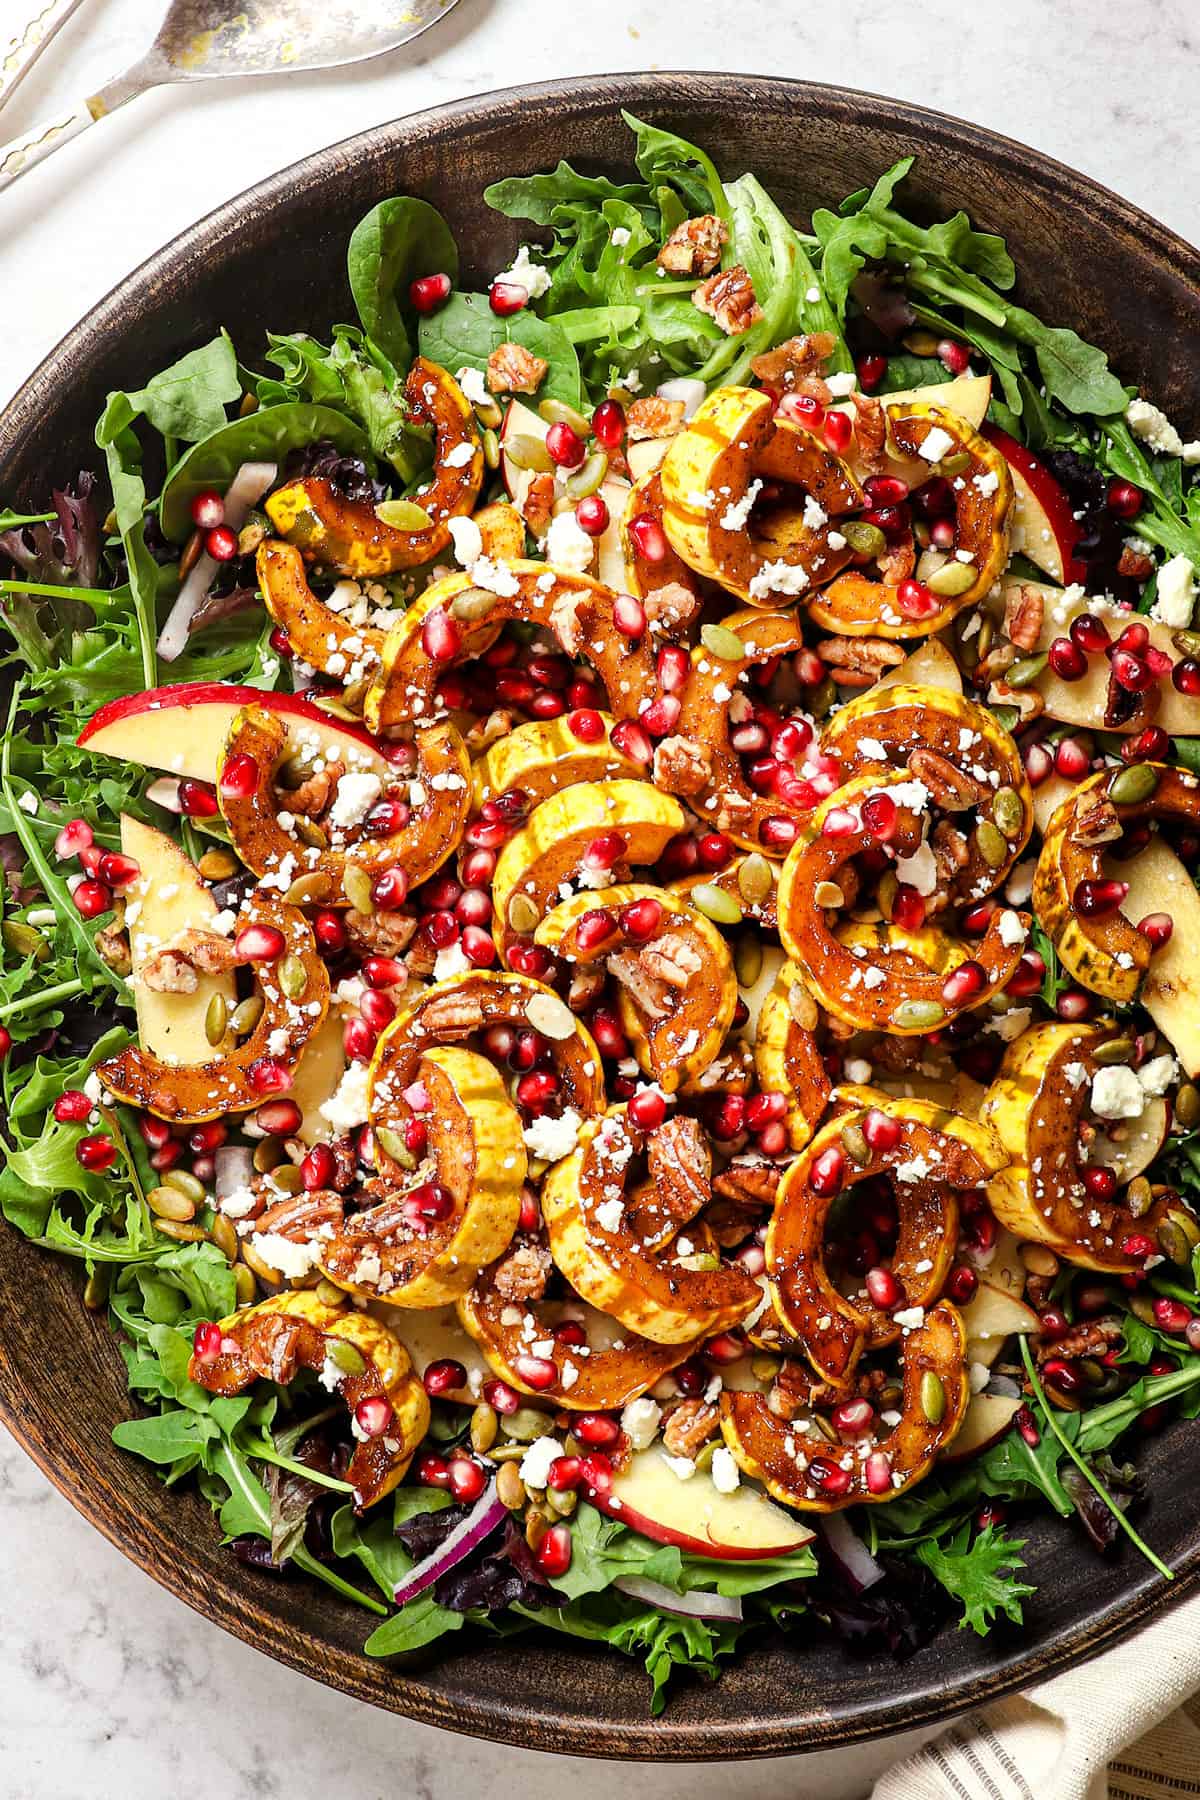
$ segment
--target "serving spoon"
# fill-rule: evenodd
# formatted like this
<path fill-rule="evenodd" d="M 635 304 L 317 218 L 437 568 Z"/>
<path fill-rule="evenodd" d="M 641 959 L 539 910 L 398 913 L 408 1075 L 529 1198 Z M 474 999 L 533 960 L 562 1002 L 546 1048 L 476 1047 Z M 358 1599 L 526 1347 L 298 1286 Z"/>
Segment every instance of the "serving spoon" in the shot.
<path fill-rule="evenodd" d="M 457 0 L 172 0 L 154 43 L 138 62 L 80 103 L 45 121 L 0 149 L 0 190 L 6 187 L 69 140 L 128 101 L 157 86 L 192 81 L 253 76 L 272 76 L 346 65 L 376 57 L 414 39 L 451 9 Z"/>

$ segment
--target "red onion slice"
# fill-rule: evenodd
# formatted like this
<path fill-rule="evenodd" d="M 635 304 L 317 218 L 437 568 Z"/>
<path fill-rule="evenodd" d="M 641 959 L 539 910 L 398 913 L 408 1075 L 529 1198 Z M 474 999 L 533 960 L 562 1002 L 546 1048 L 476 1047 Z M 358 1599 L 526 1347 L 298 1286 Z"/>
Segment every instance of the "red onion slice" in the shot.
<path fill-rule="evenodd" d="M 884 1578 L 885 1572 L 869 1551 L 842 1512 L 819 1516 L 816 1523 L 827 1550 L 855 1592 L 862 1593 Z"/>
<path fill-rule="evenodd" d="M 741 1598 L 694 1590 L 681 1594 L 652 1580 L 635 1576 L 617 1577 L 613 1585 L 628 1596 L 642 1601 L 665 1613 L 717 1622 L 741 1622 L 743 1615 Z"/>
<path fill-rule="evenodd" d="M 235 1145 L 226 1145 L 218 1148 L 215 1154 L 214 1181 L 215 1198 L 220 1201 L 242 1188 L 249 1187 L 254 1177 L 253 1152 L 247 1147 Z"/>
<path fill-rule="evenodd" d="M 466 1556 L 491 1534 L 509 1513 L 496 1494 L 494 1477 L 469 1514 L 451 1531 L 442 1544 L 414 1567 L 396 1587 L 394 1596 L 396 1604 L 401 1606 L 422 1592 Z"/>
<path fill-rule="evenodd" d="M 186 647 L 191 620 L 206 595 L 218 565 L 205 550 L 199 557 L 184 582 L 161 631 L 157 646 L 159 656 L 166 663 L 174 662 Z M 249 512 L 276 479 L 277 464 L 259 462 L 241 464 L 224 497 L 225 523 L 234 533 L 241 529 Z"/>

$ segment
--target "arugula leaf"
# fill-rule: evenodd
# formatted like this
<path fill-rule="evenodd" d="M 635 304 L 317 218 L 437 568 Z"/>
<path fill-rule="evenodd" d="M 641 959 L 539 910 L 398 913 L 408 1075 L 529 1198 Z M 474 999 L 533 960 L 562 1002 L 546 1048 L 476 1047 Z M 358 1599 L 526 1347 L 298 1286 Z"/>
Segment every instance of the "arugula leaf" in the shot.
<path fill-rule="evenodd" d="M 988 1635 L 995 1617 L 1002 1612 L 1012 1623 L 1022 1624 L 1022 1600 L 1036 1592 L 1032 1586 L 1017 1577 L 1026 1564 L 1020 1554 L 1026 1540 L 1009 1538 L 990 1524 L 972 1539 L 971 1526 L 965 1525 L 943 1545 L 928 1539 L 916 1547 L 915 1555 L 963 1607 L 962 1628 L 971 1627 L 980 1637 Z"/>
<path fill-rule="evenodd" d="M 677 1615 L 667 1615 L 612 1591 L 587 1595 L 558 1610 L 516 1609 L 531 1621 L 573 1636 L 609 1643 L 627 1655 L 642 1655 L 652 1682 L 651 1713 L 658 1717 L 665 1707 L 667 1684 L 675 1670 L 686 1670 L 710 1680 L 717 1679 L 717 1658 L 731 1654 L 750 1626 L 733 1622 L 710 1623 Z"/>
<path fill-rule="evenodd" d="M 381 366 L 372 343 L 352 327 L 337 326 L 329 364 L 339 373 L 350 410 L 364 423 L 374 455 L 391 463 L 406 486 L 413 483 L 432 463 L 432 430 L 412 422 L 398 377 L 386 361 Z"/>
<path fill-rule="evenodd" d="M 145 387 L 126 396 L 135 413 L 140 411 L 163 437 L 193 442 L 205 437 L 225 423 L 225 406 L 239 398 L 242 391 L 235 352 L 228 334 L 222 331 L 212 342 L 189 353 L 172 366 L 151 378 Z"/>
<path fill-rule="evenodd" d="M 1042 1000 L 1052 1011 L 1060 994 L 1070 986 L 1069 977 L 1062 972 L 1055 945 L 1038 922 L 1034 920 L 1031 927 L 1032 946 L 1042 958 L 1045 965 L 1045 972 L 1039 992 Z"/>
<path fill-rule="evenodd" d="M 457 284 L 459 263 L 456 241 L 442 216 L 432 205 L 416 197 L 402 196 L 383 201 L 366 214 L 350 237 L 347 258 L 349 284 L 364 333 L 389 363 L 391 380 L 404 375 L 412 359 L 412 345 L 401 307 L 412 314 L 407 291 L 412 280 L 433 273 L 445 273 Z"/>
<path fill-rule="evenodd" d="M 115 514 L 129 572 L 129 588 L 135 612 L 142 655 L 143 684 L 148 690 L 157 685 L 157 610 L 160 570 L 145 543 L 145 516 L 147 509 L 147 492 L 142 472 L 143 450 L 133 423 L 138 411 L 128 394 L 112 393 L 97 427 L 95 440 L 106 456 Z"/>
<path fill-rule="evenodd" d="M 543 228 L 552 226 L 559 235 L 572 235 L 580 217 L 601 209 L 608 199 L 636 205 L 651 228 L 658 223 L 658 207 L 644 183 L 617 184 L 604 177 L 590 177 L 578 172 L 562 159 L 555 170 L 526 177 L 508 177 L 484 189 L 484 200 L 491 208 L 513 218 L 526 219 Z"/>

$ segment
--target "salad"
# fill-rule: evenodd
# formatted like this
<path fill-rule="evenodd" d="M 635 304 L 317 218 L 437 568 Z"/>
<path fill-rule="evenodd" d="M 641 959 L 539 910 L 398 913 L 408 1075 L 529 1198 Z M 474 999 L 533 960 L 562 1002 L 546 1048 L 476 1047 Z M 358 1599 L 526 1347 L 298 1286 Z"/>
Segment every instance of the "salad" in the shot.
<path fill-rule="evenodd" d="M 224 331 L 104 407 L 97 461 L 36 512 L 0 516 L 0 604 L 11 693 L 0 771 L 6 1221 L 81 1266 L 84 1305 L 107 1316 L 132 1396 L 116 1443 L 209 1498 L 228 1554 L 280 1580 L 319 1579 L 371 1615 L 366 1654 L 390 1658 L 460 1631 L 547 1628 L 643 1658 L 659 1710 L 673 1669 L 711 1676 L 749 1633 L 769 1627 L 907 1654 L 953 1622 L 984 1635 L 1031 1603 L 1023 1522 L 1047 1510 L 1092 1551 L 1159 1558 L 1138 1439 L 1200 1408 L 1200 634 L 1192 630 L 1200 545 L 1200 450 L 1072 331 L 1022 310 L 1004 241 L 958 217 L 921 226 L 902 209 L 908 159 L 798 230 L 750 173 L 725 183 L 703 150 L 631 117 L 637 174 L 620 183 L 560 167 L 487 190 L 528 239 L 482 292 L 467 289 L 451 229 L 422 199 L 386 199 L 352 232 L 347 267 L 358 323 L 236 347 Z"/>

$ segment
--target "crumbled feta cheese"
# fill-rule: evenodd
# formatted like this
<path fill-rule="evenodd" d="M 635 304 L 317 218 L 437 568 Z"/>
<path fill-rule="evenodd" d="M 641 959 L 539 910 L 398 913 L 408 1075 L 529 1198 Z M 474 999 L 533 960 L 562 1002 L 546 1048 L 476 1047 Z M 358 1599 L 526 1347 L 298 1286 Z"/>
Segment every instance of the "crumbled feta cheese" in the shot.
<path fill-rule="evenodd" d="M 624 1215 L 624 1205 L 620 1197 L 612 1197 L 605 1200 L 595 1208 L 595 1220 L 605 1232 L 616 1233 L 620 1229 Z"/>
<path fill-rule="evenodd" d="M 471 462 L 475 454 L 475 448 L 471 440 L 465 439 L 459 443 L 453 446 L 441 459 L 442 466 L 448 468 L 457 468 L 464 467 Z"/>
<path fill-rule="evenodd" d="M 998 918 L 998 931 L 1001 943 L 1006 947 L 1014 947 L 1024 943 L 1027 935 L 1026 929 L 1017 913 L 1006 910 L 1001 912 Z"/>
<path fill-rule="evenodd" d="M 980 1362 L 972 1361 L 968 1367 L 969 1386 L 971 1394 L 977 1394 L 987 1387 L 991 1377 L 991 1372 L 987 1365 Z"/>
<path fill-rule="evenodd" d="M 1185 448 L 1179 433 L 1167 417 L 1158 407 L 1143 399 L 1138 398 L 1132 401 L 1126 409 L 1125 418 L 1133 434 L 1162 455 L 1181 456 Z"/>
<path fill-rule="evenodd" d="M 610 240 L 615 247 L 622 248 L 630 242 L 631 233 L 628 228 L 618 226 L 613 228 L 610 234 Z"/>
<path fill-rule="evenodd" d="M 1171 1054 L 1164 1054 L 1148 1060 L 1137 1072 L 1138 1079 L 1145 1095 L 1160 1096 L 1165 1093 L 1175 1080 L 1179 1071 L 1176 1059 Z"/>
<path fill-rule="evenodd" d="M 691 1479 L 696 1472 L 696 1466 L 694 1460 L 684 1456 L 674 1456 L 663 1452 L 663 1460 L 679 1480 L 684 1481 Z"/>
<path fill-rule="evenodd" d="M 299 1279 L 308 1274 L 316 1264 L 320 1256 L 321 1244 L 311 1240 L 297 1243 L 279 1232 L 255 1233 L 250 1240 L 252 1249 L 271 1267 L 290 1280 Z"/>
<path fill-rule="evenodd" d="M 474 406 L 486 407 L 492 405 L 492 398 L 486 387 L 483 373 L 474 367 L 461 367 L 457 370 L 455 378 L 466 399 Z"/>
<path fill-rule="evenodd" d="M 826 384 L 834 398 L 846 398 L 856 390 L 858 384 L 856 374 L 851 371 L 834 373 L 825 377 Z"/>
<path fill-rule="evenodd" d="M 551 519 L 545 542 L 545 559 L 549 563 L 568 572 L 583 574 L 590 568 L 595 552 L 595 540 L 582 529 L 573 511 L 564 511 Z"/>
<path fill-rule="evenodd" d="M 988 470 L 984 473 L 976 476 L 972 480 L 978 492 L 985 497 L 993 495 L 999 487 L 999 476 L 995 470 Z"/>
<path fill-rule="evenodd" d="M 473 966 L 465 954 L 459 941 L 439 950 L 435 959 L 433 978 L 436 982 L 469 972 Z"/>
<path fill-rule="evenodd" d="M 761 479 L 752 480 L 743 496 L 738 502 L 730 502 L 719 520 L 722 529 L 733 532 L 742 530 L 746 524 L 763 484 Z"/>
<path fill-rule="evenodd" d="M 347 1132 L 368 1120 L 368 1065 L 364 1062 L 354 1062 L 345 1069 L 335 1093 L 319 1107 L 322 1116 L 339 1132 Z"/>
<path fill-rule="evenodd" d="M 549 1436 L 541 1436 L 531 1443 L 522 1458 L 519 1469 L 520 1477 L 527 1487 L 541 1490 L 546 1488 L 550 1466 L 563 1454 L 563 1447 L 557 1439 Z"/>
<path fill-rule="evenodd" d="M 848 1083 L 856 1085 L 866 1085 L 870 1083 L 873 1071 L 872 1064 L 864 1059 L 852 1057 L 846 1060 L 843 1066 L 843 1075 Z"/>
<path fill-rule="evenodd" d="M 813 530 L 818 530 L 828 522 L 828 515 L 815 498 L 810 493 L 805 499 L 802 520 L 803 527 Z"/>
<path fill-rule="evenodd" d="M 457 515 L 447 521 L 456 560 L 464 568 L 471 568 L 483 555 L 483 537 L 479 526 L 474 519 Z"/>
<path fill-rule="evenodd" d="M 27 790 L 19 795 L 17 802 L 18 807 L 30 816 L 36 816 L 38 812 L 38 800 L 36 794 L 31 790 Z"/>
<path fill-rule="evenodd" d="M 1036 859 L 1031 858 L 1014 866 L 1004 890 L 1006 899 L 1014 906 L 1020 906 L 1030 899 L 1036 867 Z"/>
<path fill-rule="evenodd" d="M 1099 1068 L 1093 1077 L 1091 1093 L 1091 1109 L 1098 1117 L 1115 1120 L 1138 1118 L 1144 1109 L 1144 1094 L 1141 1083 L 1133 1070 L 1122 1064 Z"/>
<path fill-rule="evenodd" d="M 796 595 L 802 594 L 810 585 L 810 577 L 802 566 L 780 559 L 763 563 L 750 581 L 748 591 L 750 599 L 763 600 L 773 594 Z"/>
<path fill-rule="evenodd" d="M 738 1488 L 740 1481 L 740 1470 L 731 1452 L 726 1446 L 720 1446 L 714 1451 L 710 1468 L 710 1472 L 713 1484 L 717 1491 L 726 1494 L 732 1493 Z"/>
<path fill-rule="evenodd" d="M 903 1329 L 917 1329 L 923 1325 L 925 1316 L 924 1308 L 920 1306 L 915 1306 L 910 1308 L 898 1310 L 892 1314 L 894 1322 Z"/>
<path fill-rule="evenodd" d="M 939 427 L 934 427 L 926 435 L 919 449 L 920 458 L 932 464 L 939 461 L 953 448 L 954 440 L 950 433 Z"/>
<path fill-rule="evenodd" d="M 535 1119 L 523 1131 L 524 1142 L 533 1155 L 546 1162 L 558 1162 L 575 1151 L 582 1122 L 582 1116 L 573 1107 L 566 1107 L 558 1119 L 546 1115 Z"/>
<path fill-rule="evenodd" d="M 899 881 L 913 887 L 922 896 L 930 895 L 936 890 L 938 878 L 937 864 L 932 850 L 928 843 L 922 842 L 909 856 L 898 858 L 895 867 L 896 876 Z"/>
<path fill-rule="evenodd" d="M 345 829 L 361 822 L 382 793 L 382 779 L 372 772 L 352 772 L 340 776 L 329 817 L 334 828 Z"/>
<path fill-rule="evenodd" d="M 528 246 L 522 244 L 510 268 L 494 277 L 495 281 L 515 284 L 525 289 L 531 299 L 538 299 L 547 292 L 551 284 L 551 276 L 547 269 L 531 260 Z"/>
<path fill-rule="evenodd" d="M 1012 1042 L 1028 1028 L 1032 1018 L 1032 1009 L 1025 1007 L 1015 1007 L 998 1016 L 991 1018 L 984 1026 L 984 1030 L 998 1036 L 1004 1043 Z"/>
<path fill-rule="evenodd" d="M 1156 584 L 1156 596 L 1151 608 L 1151 617 L 1174 629 L 1186 629 L 1191 625 L 1196 593 L 1195 570 L 1191 561 L 1185 554 L 1180 553 L 1173 557 L 1159 569 Z"/>
<path fill-rule="evenodd" d="M 634 1450 L 647 1449 L 657 1434 L 662 1415 L 661 1407 L 652 1399 L 644 1396 L 628 1403 L 621 1413 L 621 1427 L 628 1437 Z"/>

